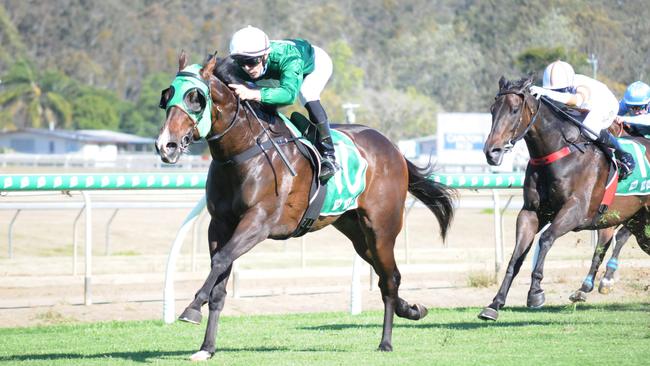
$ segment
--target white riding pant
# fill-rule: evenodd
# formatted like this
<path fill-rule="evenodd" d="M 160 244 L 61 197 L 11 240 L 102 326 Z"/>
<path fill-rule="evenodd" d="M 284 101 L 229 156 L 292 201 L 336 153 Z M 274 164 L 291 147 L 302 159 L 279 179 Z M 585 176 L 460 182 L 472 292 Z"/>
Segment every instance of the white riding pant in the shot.
<path fill-rule="evenodd" d="M 588 132 L 588 135 L 594 139 L 596 139 L 602 129 L 609 128 L 617 114 L 618 110 L 618 101 L 614 98 L 609 98 L 597 104 L 592 104 L 589 112 L 584 120 L 583 125 L 596 134 L 595 137 L 592 133 Z"/>
<path fill-rule="evenodd" d="M 306 76 L 303 81 L 299 94 L 300 101 L 303 106 L 308 102 L 320 100 L 320 96 L 331 76 L 333 71 L 333 67 L 332 60 L 326 52 L 320 48 L 315 46 L 312 46 L 314 50 L 314 68 L 313 72 Z"/>

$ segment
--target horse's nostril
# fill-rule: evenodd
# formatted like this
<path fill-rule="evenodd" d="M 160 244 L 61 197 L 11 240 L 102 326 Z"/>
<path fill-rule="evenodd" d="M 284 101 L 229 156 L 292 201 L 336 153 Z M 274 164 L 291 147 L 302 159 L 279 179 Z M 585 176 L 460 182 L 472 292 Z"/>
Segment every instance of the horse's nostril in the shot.
<path fill-rule="evenodd" d="M 174 150 L 178 147 L 177 143 L 173 142 L 169 142 L 166 144 L 166 148 L 169 150 Z"/>

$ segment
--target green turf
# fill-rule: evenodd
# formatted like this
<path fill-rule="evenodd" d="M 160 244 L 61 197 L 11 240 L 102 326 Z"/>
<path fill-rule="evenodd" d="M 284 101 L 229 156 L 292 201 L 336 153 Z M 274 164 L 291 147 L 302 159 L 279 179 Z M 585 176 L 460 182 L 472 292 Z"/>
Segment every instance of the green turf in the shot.
<path fill-rule="evenodd" d="M 208 364 L 223 365 L 500 365 L 645 365 L 650 359 L 650 303 L 639 304 L 585 305 L 577 307 L 549 307 L 539 310 L 516 308 L 501 310 L 499 322 L 487 323 L 477 319 L 478 308 L 433 309 L 425 319 L 417 322 L 396 318 L 393 336 L 394 353 L 383 353 L 375 351 L 380 339 L 382 314 L 378 312 L 366 312 L 356 317 L 341 313 L 294 315 L 225 317 L 221 320 L 218 344 L 218 352 Z M 197 350 L 202 340 L 204 328 L 177 322 L 170 326 L 158 321 L 135 322 L 115 322 L 26 328 L 0 329 L 0 365 L 104 365 L 147 364 L 164 365 L 187 364 L 187 357 Z"/>

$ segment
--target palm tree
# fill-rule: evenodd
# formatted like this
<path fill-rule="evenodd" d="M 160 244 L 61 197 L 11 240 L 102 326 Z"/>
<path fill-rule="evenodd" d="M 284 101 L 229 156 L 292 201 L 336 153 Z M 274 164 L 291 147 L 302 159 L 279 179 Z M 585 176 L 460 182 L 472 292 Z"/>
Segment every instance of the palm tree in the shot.
<path fill-rule="evenodd" d="M 65 97 L 56 90 L 57 77 L 52 77 L 52 73 L 46 73 L 43 78 L 39 78 L 30 65 L 25 60 L 20 60 L 11 66 L 9 70 L 2 78 L 2 84 L 0 84 L 0 105 L 4 109 L 0 115 L 0 129 L 13 129 L 31 127 L 37 128 L 46 127 L 53 129 L 57 127 L 69 128 L 72 123 L 72 107 Z"/>

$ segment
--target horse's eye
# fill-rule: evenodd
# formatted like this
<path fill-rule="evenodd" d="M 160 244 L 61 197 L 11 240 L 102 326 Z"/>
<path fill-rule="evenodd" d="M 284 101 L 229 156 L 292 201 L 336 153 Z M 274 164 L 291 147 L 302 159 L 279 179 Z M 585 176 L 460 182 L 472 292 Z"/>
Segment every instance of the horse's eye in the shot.
<path fill-rule="evenodd" d="M 517 114 L 519 112 L 520 108 L 521 107 L 517 106 L 513 108 L 512 107 L 511 114 Z"/>
<path fill-rule="evenodd" d="M 206 100 L 204 95 L 198 89 L 194 88 L 189 91 L 185 96 L 185 103 L 189 110 L 194 113 L 198 113 L 202 112 L 206 105 Z"/>

